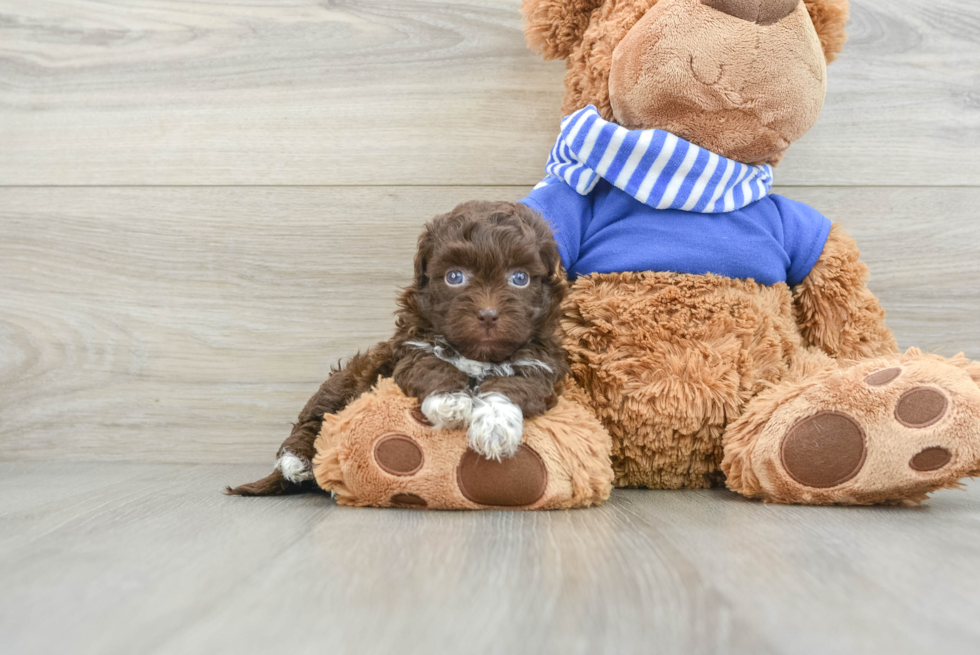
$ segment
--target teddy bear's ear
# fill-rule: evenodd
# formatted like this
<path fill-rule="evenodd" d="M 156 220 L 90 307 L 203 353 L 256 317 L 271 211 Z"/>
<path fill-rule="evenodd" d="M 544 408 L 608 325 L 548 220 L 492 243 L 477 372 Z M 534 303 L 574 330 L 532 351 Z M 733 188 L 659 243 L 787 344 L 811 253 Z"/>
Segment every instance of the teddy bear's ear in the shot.
<path fill-rule="evenodd" d="M 845 28 L 849 15 L 849 0 L 803 0 L 818 34 L 827 62 L 832 62 L 840 52 L 847 37 Z"/>
<path fill-rule="evenodd" d="M 522 0 L 522 12 L 525 18 L 525 36 L 528 46 L 534 51 L 539 53 L 546 59 L 564 59 L 568 57 L 576 45 L 580 42 L 589 23 L 592 12 L 601 5 L 603 0 Z"/>

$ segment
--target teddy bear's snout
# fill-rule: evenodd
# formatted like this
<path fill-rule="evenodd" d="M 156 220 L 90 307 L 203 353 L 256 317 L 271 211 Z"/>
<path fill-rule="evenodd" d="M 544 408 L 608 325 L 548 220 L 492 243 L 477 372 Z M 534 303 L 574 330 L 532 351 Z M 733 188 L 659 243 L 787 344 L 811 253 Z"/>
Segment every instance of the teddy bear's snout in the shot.
<path fill-rule="evenodd" d="M 741 19 L 762 25 L 771 25 L 794 12 L 801 0 L 701 0 L 702 4 Z"/>

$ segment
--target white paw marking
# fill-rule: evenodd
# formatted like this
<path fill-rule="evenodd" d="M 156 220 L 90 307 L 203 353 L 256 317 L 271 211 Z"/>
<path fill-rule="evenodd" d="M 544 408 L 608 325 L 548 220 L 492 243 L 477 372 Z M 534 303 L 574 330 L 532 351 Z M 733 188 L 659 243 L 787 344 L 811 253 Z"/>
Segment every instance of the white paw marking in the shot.
<path fill-rule="evenodd" d="M 297 484 L 313 478 L 312 468 L 309 460 L 289 452 L 285 451 L 277 461 L 275 468 L 281 471 L 286 480 Z"/>
<path fill-rule="evenodd" d="M 469 445 L 473 450 L 487 458 L 499 460 L 504 457 L 512 457 L 522 443 L 523 427 L 523 411 L 502 394 L 491 392 L 480 395 L 473 399 L 472 417 L 468 431 Z"/>
<path fill-rule="evenodd" d="M 455 393 L 437 394 L 430 395 L 422 402 L 421 410 L 427 419 L 438 429 L 462 427 L 469 424 L 473 410 L 473 397 L 467 392 L 453 392 Z"/>

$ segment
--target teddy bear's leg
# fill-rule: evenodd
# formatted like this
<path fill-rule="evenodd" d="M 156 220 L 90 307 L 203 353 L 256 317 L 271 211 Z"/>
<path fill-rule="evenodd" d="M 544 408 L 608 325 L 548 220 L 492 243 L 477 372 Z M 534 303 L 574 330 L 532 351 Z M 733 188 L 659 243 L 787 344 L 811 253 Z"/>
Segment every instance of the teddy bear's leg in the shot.
<path fill-rule="evenodd" d="M 784 378 L 799 347 L 798 331 L 792 317 L 789 289 L 718 277 L 655 273 L 586 275 L 575 280 L 565 304 L 562 326 L 571 369 L 590 406 L 612 436 L 612 458 L 617 486 L 665 489 L 703 488 L 723 483 L 720 467 L 723 455 L 722 439 L 727 426 L 743 413 L 746 403 Z"/>
<path fill-rule="evenodd" d="M 723 467 L 730 488 L 747 496 L 780 503 L 835 504 L 919 503 L 933 490 L 957 486 L 962 478 L 980 474 L 980 365 L 960 355 L 948 360 L 912 349 L 903 355 L 867 360 L 846 368 L 836 368 L 830 359 L 813 351 L 804 353 L 795 368 L 796 375 L 753 400 L 725 433 Z"/>
<path fill-rule="evenodd" d="M 613 475 L 609 460 L 610 437 L 585 407 L 562 397 L 554 409 L 524 424 L 524 441 L 513 456 L 499 460 L 487 459 L 469 447 L 465 430 L 436 428 L 423 414 L 415 398 L 407 397 L 391 379 L 382 379 L 376 389 L 364 395 L 339 414 L 325 416 L 312 467 L 319 487 L 332 492 L 340 505 L 442 509 L 520 508 L 525 509 L 550 509 L 582 507 L 600 503 L 608 497 Z"/>

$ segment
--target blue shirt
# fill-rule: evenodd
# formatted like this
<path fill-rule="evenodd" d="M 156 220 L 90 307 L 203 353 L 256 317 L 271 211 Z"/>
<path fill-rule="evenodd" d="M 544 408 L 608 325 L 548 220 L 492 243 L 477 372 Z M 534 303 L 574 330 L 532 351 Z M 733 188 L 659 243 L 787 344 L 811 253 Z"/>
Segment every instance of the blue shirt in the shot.
<path fill-rule="evenodd" d="M 655 209 L 600 178 L 594 189 L 585 196 L 558 180 L 535 189 L 520 202 L 542 214 L 553 229 L 563 264 L 571 278 L 596 273 L 663 271 L 692 274 L 714 274 L 737 279 L 752 279 L 766 286 L 782 282 L 794 287 L 804 280 L 822 253 L 831 225 L 829 220 L 809 206 L 777 195 L 769 195 L 733 212 L 708 214 L 676 209 Z"/>

